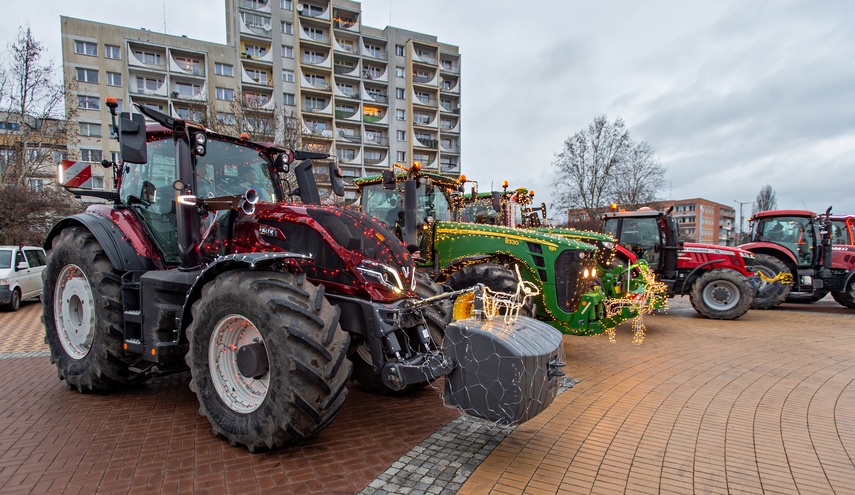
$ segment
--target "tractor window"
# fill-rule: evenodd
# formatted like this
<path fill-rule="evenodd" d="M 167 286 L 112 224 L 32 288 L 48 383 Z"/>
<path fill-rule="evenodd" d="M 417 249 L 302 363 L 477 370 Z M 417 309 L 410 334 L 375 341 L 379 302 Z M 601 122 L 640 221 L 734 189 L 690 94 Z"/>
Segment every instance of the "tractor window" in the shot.
<path fill-rule="evenodd" d="M 659 231 L 655 217 L 642 217 L 636 218 L 628 217 L 623 219 L 623 222 L 620 234 L 620 243 L 635 253 L 640 259 L 644 259 L 650 267 L 657 267 L 659 263 L 659 259 L 662 245 Z"/>
<path fill-rule="evenodd" d="M 424 222 L 428 215 L 438 221 L 446 221 L 450 220 L 450 207 L 446 198 L 444 189 L 429 182 L 421 183 L 417 188 L 417 222 Z"/>
<path fill-rule="evenodd" d="M 841 245 L 850 245 L 854 243 L 849 237 L 849 233 L 845 221 L 832 221 L 831 228 L 832 244 Z"/>
<path fill-rule="evenodd" d="M 808 217 L 776 217 L 768 219 L 763 219 L 758 227 L 758 234 L 761 240 L 775 243 L 787 248 L 792 253 L 802 266 L 811 264 L 813 259 L 813 251 L 815 244 L 815 236 L 813 224 Z"/>
<path fill-rule="evenodd" d="M 398 212 L 403 212 L 403 206 L 402 193 L 399 191 L 392 191 L 383 189 L 382 184 L 368 185 L 362 189 L 362 211 L 369 215 L 374 217 L 383 222 L 390 230 L 394 229 L 395 225 L 399 218 Z"/>
<path fill-rule="evenodd" d="M 261 155 L 257 149 L 242 146 L 232 143 L 212 139 L 208 142 L 206 155 L 198 159 L 196 170 L 197 188 L 197 196 L 208 197 L 235 195 L 241 195 L 251 188 L 258 192 L 260 201 L 273 202 L 277 201 L 273 182 L 270 177 L 270 169 L 268 161 Z"/>
<path fill-rule="evenodd" d="M 175 263 L 179 262 L 175 209 L 175 191 L 172 186 L 175 180 L 175 160 L 174 143 L 170 138 L 148 142 L 148 161 L 144 164 L 126 164 L 120 194 L 123 200 L 129 204 L 140 213 L 163 253 L 165 263 Z"/>

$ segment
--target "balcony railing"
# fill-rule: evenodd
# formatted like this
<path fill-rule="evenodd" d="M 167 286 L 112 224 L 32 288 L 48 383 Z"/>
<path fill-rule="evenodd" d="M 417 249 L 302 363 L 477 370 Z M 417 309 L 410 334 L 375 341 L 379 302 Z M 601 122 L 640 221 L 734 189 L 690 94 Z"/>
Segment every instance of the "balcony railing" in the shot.
<path fill-rule="evenodd" d="M 388 96 L 384 95 L 380 95 L 376 94 L 368 93 L 368 96 L 374 101 L 379 103 L 388 104 Z"/>
<path fill-rule="evenodd" d="M 339 130 L 338 135 L 341 139 L 351 142 L 358 143 L 362 142 L 362 139 L 360 135 L 356 134 L 348 134 L 341 130 Z"/>
<path fill-rule="evenodd" d="M 438 140 L 436 139 L 426 139 L 416 138 L 416 141 L 420 146 L 425 147 L 431 149 L 437 149 L 438 147 Z"/>
<path fill-rule="evenodd" d="M 346 119 L 352 117 L 357 113 L 357 109 L 355 109 L 351 111 L 347 110 L 335 110 L 335 118 L 338 119 Z"/>
<path fill-rule="evenodd" d="M 372 166 L 377 165 L 385 161 L 385 158 L 375 159 L 377 158 L 365 158 L 364 163 L 364 164 L 368 166 Z"/>
<path fill-rule="evenodd" d="M 374 52 L 367 49 L 363 51 L 363 55 L 368 57 L 380 60 L 388 60 L 388 51 L 378 51 Z"/>
<path fill-rule="evenodd" d="M 366 135 L 365 141 L 366 145 L 370 144 L 374 144 L 382 146 L 388 146 L 389 142 L 387 137 L 375 137 L 370 135 Z"/>
<path fill-rule="evenodd" d="M 434 76 L 420 76 L 414 75 L 413 77 L 413 81 L 414 83 L 425 84 L 430 83 L 434 78 Z"/>
<path fill-rule="evenodd" d="M 414 101 L 423 105 L 436 106 L 437 102 L 437 99 L 429 96 L 416 95 Z"/>

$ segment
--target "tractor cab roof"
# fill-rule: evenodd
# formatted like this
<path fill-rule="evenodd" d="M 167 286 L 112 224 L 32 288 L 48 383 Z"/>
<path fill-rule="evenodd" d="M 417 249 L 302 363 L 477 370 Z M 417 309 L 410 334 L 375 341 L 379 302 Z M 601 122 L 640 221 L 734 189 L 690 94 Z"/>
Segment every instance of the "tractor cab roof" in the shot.
<path fill-rule="evenodd" d="M 818 216 L 814 212 L 807 210 L 772 210 L 762 211 L 757 213 L 752 216 L 753 219 L 772 217 L 789 216 L 809 217 L 812 218 Z"/>
<path fill-rule="evenodd" d="M 637 210 L 631 211 L 610 211 L 603 214 L 601 218 L 603 219 L 608 218 L 624 218 L 629 217 L 636 218 L 657 217 L 663 214 L 662 212 L 646 207 L 642 207 Z"/>
<path fill-rule="evenodd" d="M 453 177 L 434 172 L 419 171 L 418 177 L 429 179 L 435 185 L 454 189 L 458 188 L 461 183 L 458 179 Z M 383 182 L 383 175 L 373 175 L 354 179 L 354 184 L 358 190 L 370 185 L 379 184 Z M 407 172 L 397 171 L 395 175 L 396 182 L 404 182 L 407 178 Z"/>

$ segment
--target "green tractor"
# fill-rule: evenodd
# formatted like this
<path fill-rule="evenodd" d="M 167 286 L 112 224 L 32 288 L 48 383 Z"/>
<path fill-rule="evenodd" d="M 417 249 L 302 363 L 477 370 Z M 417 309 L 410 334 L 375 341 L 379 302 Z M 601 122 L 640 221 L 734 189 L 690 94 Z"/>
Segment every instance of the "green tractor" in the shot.
<path fill-rule="evenodd" d="M 547 215 L 545 203 L 534 205 L 534 191 L 524 188 L 508 189 L 508 181 L 502 181 L 502 191 L 478 192 L 476 183 L 469 193 L 464 194 L 462 206 L 458 208 L 458 218 L 462 220 L 503 225 L 508 227 L 556 235 L 590 244 L 599 250 L 596 257 L 598 278 L 595 282 L 605 295 L 606 305 L 621 309 L 618 314 L 611 318 L 616 324 L 639 315 L 639 311 L 650 312 L 655 309 L 667 309 L 667 287 L 654 281 L 655 276 L 643 260 L 637 260 L 611 236 L 599 232 L 561 227 L 544 227 Z M 633 306 L 625 304 L 626 300 L 637 300 L 643 298 L 647 304 Z"/>
<path fill-rule="evenodd" d="M 597 272 L 597 248 L 588 243 L 543 232 L 526 231 L 497 224 L 481 224 L 458 221 L 459 209 L 464 205 L 462 180 L 441 174 L 421 171 L 417 163 L 409 169 L 390 170 L 381 175 L 359 178 L 354 181 L 359 193 L 359 208 L 384 223 L 404 241 L 417 256 L 417 267 L 433 280 L 455 291 L 481 282 L 493 291 L 514 293 L 517 283 L 515 268 L 519 269 L 523 279 L 536 285 L 541 293 L 520 313 L 547 321 L 558 330 L 566 334 L 587 335 L 603 333 L 632 315 L 628 313 L 610 316 L 606 314 L 606 297 L 600 286 L 593 284 L 603 275 Z"/>

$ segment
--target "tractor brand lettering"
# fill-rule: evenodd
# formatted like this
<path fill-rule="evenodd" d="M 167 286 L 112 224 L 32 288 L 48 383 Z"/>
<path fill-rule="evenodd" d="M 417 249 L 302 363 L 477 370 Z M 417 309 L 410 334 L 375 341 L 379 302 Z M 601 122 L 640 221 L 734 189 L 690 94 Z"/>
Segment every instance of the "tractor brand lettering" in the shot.
<path fill-rule="evenodd" d="M 521 243 L 517 240 L 511 239 L 506 237 L 504 240 L 505 244 L 518 245 Z"/>
<path fill-rule="evenodd" d="M 736 253 L 729 251 L 716 249 L 706 248 L 688 247 L 681 250 L 685 252 L 701 253 L 710 254 L 734 255 Z"/>
<path fill-rule="evenodd" d="M 263 226 L 259 226 L 259 231 L 261 235 L 272 237 L 278 237 L 279 230 L 274 227 L 266 226 L 261 225 Z"/>

